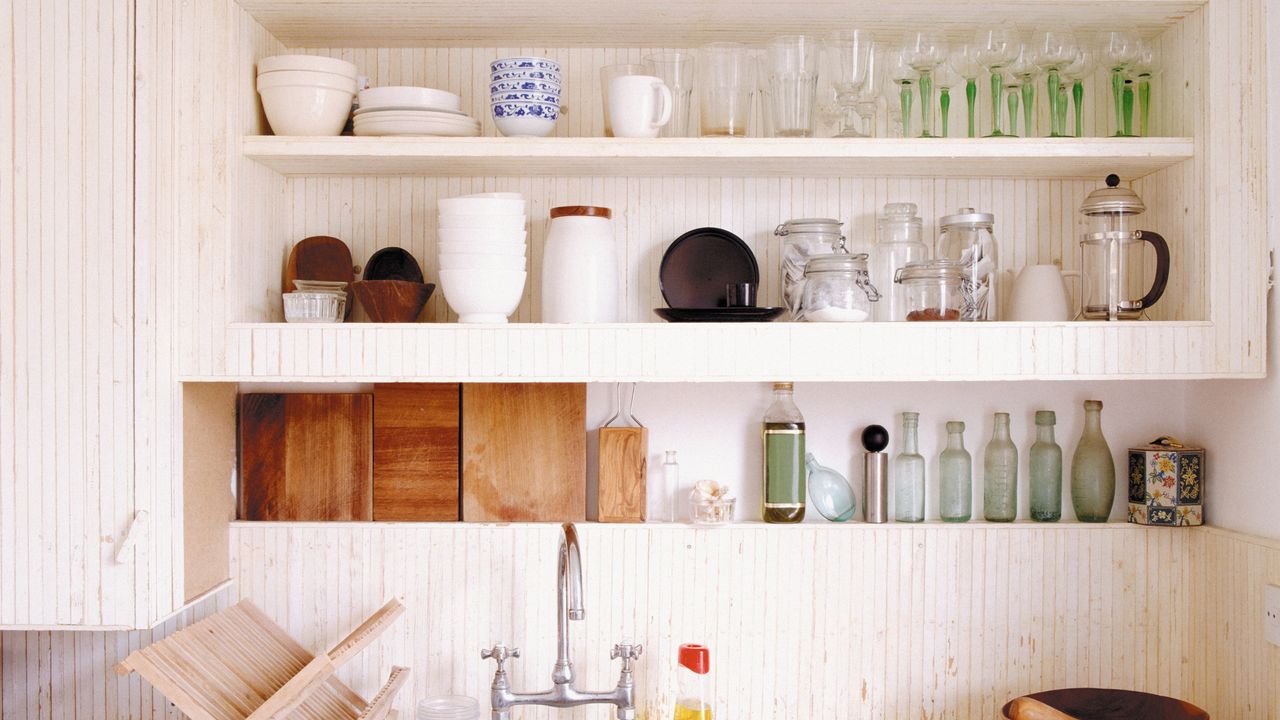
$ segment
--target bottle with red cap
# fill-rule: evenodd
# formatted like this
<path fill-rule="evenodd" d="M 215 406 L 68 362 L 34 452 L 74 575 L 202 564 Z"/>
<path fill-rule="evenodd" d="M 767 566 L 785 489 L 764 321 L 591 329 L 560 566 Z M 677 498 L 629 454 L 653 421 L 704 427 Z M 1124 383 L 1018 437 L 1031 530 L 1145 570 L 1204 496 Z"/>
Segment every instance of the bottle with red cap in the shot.
<path fill-rule="evenodd" d="M 709 678 L 710 668 L 709 649 L 703 644 L 682 644 L 679 649 L 678 659 L 679 665 L 677 672 L 678 689 L 674 720 L 711 720 L 712 715 L 709 702 Z"/>

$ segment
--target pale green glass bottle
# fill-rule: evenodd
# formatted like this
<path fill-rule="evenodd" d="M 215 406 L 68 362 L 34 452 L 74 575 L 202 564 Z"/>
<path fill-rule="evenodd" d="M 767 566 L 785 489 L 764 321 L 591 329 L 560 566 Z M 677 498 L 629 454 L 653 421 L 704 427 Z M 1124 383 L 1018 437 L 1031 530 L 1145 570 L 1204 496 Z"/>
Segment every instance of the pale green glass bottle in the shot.
<path fill-rule="evenodd" d="M 1017 518 L 1017 485 L 1018 451 L 1010 436 L 1010 418 L 1008 413 L 995 413 L 993 435 L 985 449 L 983 487 L 985 520 L 992 522 L 1012 522 Z"/>
<path fill-rule="evenodd" d="M 972 514 L 972 458 L 963 446 L 963 435 L 965 423 L 953 420 L 945 425 L 948 436 L 946 448 L 942 451 L 939 458 L 940 492 L 939 512 L 942 520 L 950 522 L 968 522 Z"/>
<path fill-rule="evenodd" d="M 918 413 L 905 411 L 902 415 L 903 439 L 903 449 L 893 460 L 892 475 L 895 486 L 895 520 L 899 522 L 922 522 L 925 517 L 925 502 L 926 474 L 925 461 L 918 451 Z"/>
<path fill-rule="evenodd" d="M 1036 411 L 1035 420 L 1037 428 L 1037 439 L 1030 449 L 1030 515 L 1032 520 L 1043 522 L 1056 522 L 1061 518 L 1062 502 L 1062 451 L 1055 439 L 1056 414 L 1052 411 Z"/>
<path fill-rule="evenodd" d="M 1109 518 L 1115 495 L 1116 480 L 1114 462 L 1108 445 L 1102 433 L 1100 415 L 1103 405 L 1102 401 L 1088 400 L 1084 403 L 1086 416 L 1084 429 L 1073 457 L 1071 489 L 1072 501 L 1077 519 L 1083 522 L 1106 522 Z"/>

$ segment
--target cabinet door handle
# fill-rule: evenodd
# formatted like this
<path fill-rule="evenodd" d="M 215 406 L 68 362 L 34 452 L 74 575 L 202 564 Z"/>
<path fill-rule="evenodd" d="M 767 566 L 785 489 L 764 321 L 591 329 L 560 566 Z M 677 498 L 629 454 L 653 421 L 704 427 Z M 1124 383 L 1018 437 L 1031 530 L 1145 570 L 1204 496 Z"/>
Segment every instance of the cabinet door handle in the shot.
<path fill-rule="evenodd" d="M 136 512 L 125 534 L 114 555 L 113 561 L 117 564 L 125 564 L 132 561 L 137 555 L 136 545 L 147 533 L 149 525 L 149 513 L 145 509 Z M 132 554 L 128 553 L 132 550 Z"/>

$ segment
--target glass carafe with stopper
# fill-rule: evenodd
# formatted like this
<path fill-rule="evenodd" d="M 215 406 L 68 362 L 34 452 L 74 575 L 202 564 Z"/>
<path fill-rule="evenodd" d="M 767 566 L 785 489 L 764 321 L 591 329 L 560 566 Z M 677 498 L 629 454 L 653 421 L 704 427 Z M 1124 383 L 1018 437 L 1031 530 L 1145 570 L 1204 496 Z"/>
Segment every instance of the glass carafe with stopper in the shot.
<path fill-rule="evenodd" d="M 774 383 L 773 400 L 764 417 L 762 425 L 763 457 L 763 521 L 770 523 L 801 523 L 805 515 L 806 477 L 805 424 L 804 419 L 794 402 L 792 382 Z"/>
<path fill-rule="evenodd" d="M 871 267 L 871 282 L 883 294 L 875 308 L 875 321 L 906 321 L 907 315 L 906 288 L 894 282 L 898 271 L 909 263 L 928 260 L 928 249 L 921 239 L 922 220 L 917 214 L 917 205 L 913 203 L 887 203 L 877 221 L 877 240 L 872 250 Z"/>
<path fill-rule="evenodd" d="M 1092 191 L 1080 209 L 1085 218 L 1085 229 L 1081 239 L 1083 287 L 1080 318 L 1088 320 L 1139 320 L 1161 297 L 1167 284 L 1170 270 L 1170 255 L 1167 243 L 1159 234 L 1137 228 L 1138 218 L 1145 210 L 1145 205 L 1139 196 L 1130 189 L 1119 187 L 1119 177 L 1113 174 L 1106 178 L 1107 187 Z M 1155 251 L 1155 269 L 1150 285 L 1145 282 L 1146 268 L 1144 252 L 1148 244 Z"/>
<path fill-rule="evenodd" d="M 964 302 L 960 319 L 968 321 L 993 321 L 999 319 L 997 300 L 999 269 L 997 246 L 994 236 L 994 215 L 963 207 L 955 214 L 939 217 L 939 234 L 935 254 L 935 258 L 959 261 L 965 269 L 962 291 Z"/>
<path fill-rule="evenodd" d="M 918 453 L 918 412 L 903 412 L 902 417 L 902 427 L 903 449 L 894 459 L 891 473 L 895 487 L 895 520 L 899 522 L 922 522 L 925 517 L 926 466 L 924 458 Z"/>

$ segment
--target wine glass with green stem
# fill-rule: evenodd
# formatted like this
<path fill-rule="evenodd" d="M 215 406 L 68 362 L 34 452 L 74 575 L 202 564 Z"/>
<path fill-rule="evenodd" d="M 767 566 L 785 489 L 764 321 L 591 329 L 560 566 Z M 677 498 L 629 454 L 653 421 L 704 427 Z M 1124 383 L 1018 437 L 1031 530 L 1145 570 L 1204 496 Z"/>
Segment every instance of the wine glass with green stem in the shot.
<path fill-rule="evenodd" d="M 1000 106 L 1004 88 L 1003 74 L 1005 66 L 1017 57 L 1021 44 L 1018 28 L 1011 23 L 1004 23 L 995 27 L 977 31 L 973 42 L 979 63 L 990 73 L 992 105 L 992 132 L 986 137 L 996 137 L 1003 136 L 1000 120 L 1001 112 Z"/>
<path fill-rule="evenodd" d="M 911 137 L 912 133 L 911 129 L 912 107 L 914 87 L 918 80 L 918 73 L 908 60 L 909 52 L 905 47 L 898 47 L 890 50 L 886 57 L 886 73 L 888 78 L 896 86 L 902 127 L 902 138 Z"/>
<path fill-rule="evenodd" d="M 1035 64 L 1046 73 L 1047 98 L 1051 125 L 1050 137 L 1066 137 L 1065 112 L 1066 95 L 1061 80 L 1061 71 L 1075 58 L 1078 46 L 1074 33 L 1067 29 L 1049 28 L 1039 30 L 1035 33 L 1032 45 Z"/>
<path fill-rule="evenodd" d="M 1142 39 L 1138 41 L 1138 49 L 1135 58 L 1130 67 L 1131 72 L 1136 80 L 1137 88 L 1139 112 L 1139 135 L 1145 137 L 1149 134 L 1151 79 L 1158 72 L 1159 54 L 1158 48 L 1149 40 Z"/>
<path fill-rule="evenodd" d="M 1038 68 L 1031 60 L 1032 51 L 1029 45 L 1020 45 L 1018 54 L 1004 69 L 1004 81 L 1007 97 L 1009 127 L 1008 136 L 1018 137 L 1018 115 L 1020 103 L 1024 114 L 1024 137 L 1033 137 L 1035 79 Z"/>
<path fill-rule="evenodd" d="M 866 84 L 872 41 L 870 32 L 859 29 L 835 31 L 824 40 L 833 73 L 832 78 L 836 96 L 836 102 L 842 114 L 840 130 L 835 137 L 864 137 L 863 123 L 858 111 L 858 105 L 862 87 Z"/>
<path fill-rule="evenodd" d="M 922 129 L 920 137 L 934 137 L 933 112 L 933 72 L 947 60 L 949 47 L 947 37 L 941 30 L 924 30 L 908 31 L 904 34 L 903 45 L 906 61 L 918 75 Z"/>
<path fill-rule="evenodd" d="M 1126 130 L 1126 121 L 1124 109 L 1125 99 L 1126 72 L 1138 55 L 1138 38 L 1128 31 L 1107 31 L 1100 34 L 1098 50 L 1100 59 L 1111 74 L 1111 79 L 1116 137 L 1124 137 L 1132 134 Z M 1131 129 L 1131 115 L 1128 124 Z"/>
<path fill-rule="evenodd" d="M 948 61 L 941 64 L 934 70 L 934 82 L 939 91 L 939 115 L 941 128 L 939 137 L 949 137 L 949 121 L 951 102 L 951 92 L 953 88 L 958 88 L 964 84 L 965 80 Z"/>
<path fill-rule="evenodd" d="M 1074 137 L 1083 137 L 1083 119 L 1084 81 L 1091 76 L 1095 69 L 1097 62 L 1097 51 L 1090 43 L 1082 42 L 1078 44 L 1075 56 L 1062 70 L 1062 74 L 1071 85 L 1071 92 L 1074 115 Z M 1062 118 L 1061 124 L 1065 127 L 1066 113 L 1066 105 L 1065 100 L 1059 108 Z"/>
<path fill-rule="evenodd" d="M 967 137 L 972 138 L 976 136 L 977 79 L 983 68 L 982 64 L 979 60 L 976 46 L 971 43 L 965 43 L 953 48 L 950 54 L 947 64 L 951 70 L 964 82 L 967 105 Z"/>

